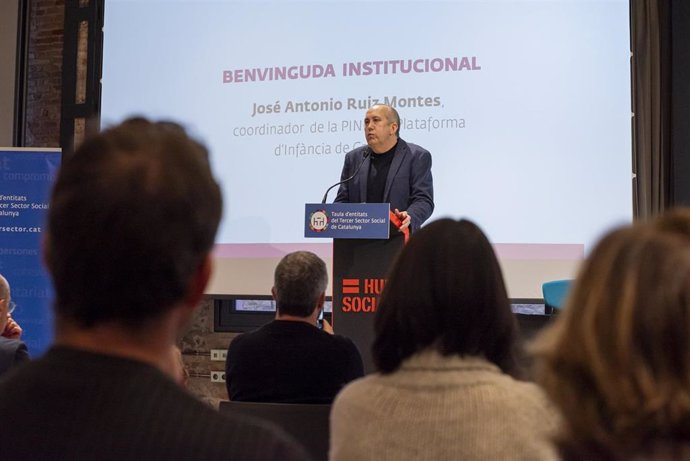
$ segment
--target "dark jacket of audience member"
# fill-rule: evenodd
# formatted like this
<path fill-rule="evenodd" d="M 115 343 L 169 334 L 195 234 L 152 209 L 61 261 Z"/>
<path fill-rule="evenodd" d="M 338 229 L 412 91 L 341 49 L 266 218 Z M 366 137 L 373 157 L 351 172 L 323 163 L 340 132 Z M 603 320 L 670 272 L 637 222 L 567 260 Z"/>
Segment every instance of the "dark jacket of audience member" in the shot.
<path fill-rule="evenodd" d="M 413 235 L 398 259 L 385 286 L 376 314 L 373 356 L 379 373 L 351 383 L 336 397 L 331 414 L 331 443 L 330 458 L 336 460 L 383 460 L 454 459 L 471 460 L 504 459 L 542 460 L 555 458 L 546 434 L 555 427 L 558 418 L 536 385 L 516 380 L 513 376 L 518 370 L 516 357 L 517 325 L 509 304 L 499 264 L 490 243 L 480 229 L 472 222 L 443 219 L 427 225 Z"/>
<path fill-rule="evenodd" d="M 682 234 L 648 225 L 617 230 L 607 235 L 599 242 L 582 268 L 563 311 L 552 328 L 543 333 L 534 346 L 539 359 L 539 379 L 548 394 L 564 415 L 565 422 L 557 440 L 564 460 L 596 459 L 601 460 L 671 460 L 690 459 L 690 245 Z"/>
<path fill-rule="evenodd" d="M 28 362 L 30 358 L 26 344 L 19 340 L 11 339 L 0 337 L 0 375 L 4 374 L 11 369 L 22 363 Z"/>

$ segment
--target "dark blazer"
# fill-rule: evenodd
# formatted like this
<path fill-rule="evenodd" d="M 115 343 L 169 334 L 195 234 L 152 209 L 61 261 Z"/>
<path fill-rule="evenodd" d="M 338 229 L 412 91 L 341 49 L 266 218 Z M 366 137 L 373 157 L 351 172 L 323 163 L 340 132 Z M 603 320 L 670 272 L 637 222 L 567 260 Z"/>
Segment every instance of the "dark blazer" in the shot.
<path fill-rule="evenodd" d="M 29 355 L 27 347 L 23 342 L 19 340 L 0 337 L 0 375 L 4 374 L 7 371 L 18 364 L 29 360 Z"/>
<path fill-rule="evenodd" d="M 411 218 L 411 231 L 416 230 L 427 220 L 434 210 L 433 193 L 433 181 L 431 171 L 432 160 L 429 152 L 421 147 L 399 139 L 389 171 L 384 192 L 383 200 L 391 205 L 391 210 L 407 211 Z M 370 163 L 370 157 L 366 157 L 356 177 L 349 181 L 340 185 L 335 202 L 360 203 L 366 201 L 368 175 Z M 367 145 L 357 148 L 346 154 L 341 180 L 348 178 L 353 174 L 362 160 L 365 152 L 370 151 Z"/>

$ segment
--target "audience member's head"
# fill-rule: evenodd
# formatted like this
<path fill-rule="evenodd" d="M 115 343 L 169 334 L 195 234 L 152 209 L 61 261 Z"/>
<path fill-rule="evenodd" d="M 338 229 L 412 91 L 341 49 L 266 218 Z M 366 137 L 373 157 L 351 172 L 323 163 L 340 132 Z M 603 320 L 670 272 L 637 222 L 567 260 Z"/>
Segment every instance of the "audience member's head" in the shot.
<path fill-rule="evenodd" d="M 272 290 L 273 296 L 276 302 L 276 308 L 279 316 L 289 316 L 306 318 L 312 316 L 316 310 L 323 307 L 328 279 L 327 269 L 323 260 L 313 253 L 305 251 L 297 251 L 284 256 L 277 266 L 274 273 L 274 286 Z"/>
<path fill-rule="evenodd" d="M 11 290 L 10 285 L 6 278 L 0 274 L 0 336 L 10 339 L 20 339 L 23 332 L 22 328 L 20 326 L 11 316 L 14 306 L 11 295 Z"/>
<path fill-rule="evenodd" d="M 5 277 L 0 274 L 0 335 L 4 330 L 7 325 L 9 317 L 9 313 L 11 302 L 11 293 L 9 284 Z"/>
<path fill-rule="evenodd" d="M 200 294 L 210 271 L 209 254 L 220 219 L 222 203 L 220 188 L 212 176 L 205 147 L 189 137 L 181 127 L 172 123 L 153 123 L 143 119 L 130 119 L 87 140 L 62 165 L 52 195 L 46 240 L 46 262 L 54 282 L 58 323 L 65 322 L 84 328 L 107 323 L 137 326 L 166 312 L 181 302 L 199 301 L 189 299 L 190 293 Z"/>
<path fill-rule="evenodd" d="M 482 356 L 499 366 L 504 372 L 516 372 L 515 342 L 517 338 L 517 328 L 509 303 L 500 267 L 492 247 L 483 232 L 472 221 L 441 219 L 426 226 L 414 234 L 399 256 L 382 293 L 375 320 L 375 341 L 373 347 L 374 360 L 380 372 L 387 373 L 395 371 L 405 359 L 425 349 L 434 348 L 443 355 Z"/>
<path fill-rule="evenodd" d="M 659 230 L 673 233 L 687 237 L 690 237 L 690 207 L 678 207 L 670 210 L 658 216 L 652 221 L 652 225 Z"/>
<path fill-rule="evenodd" d="M 636 456 L 660 456 L 690 440 L 690 245 L 679 233 L 662 231 L 657 226 L 638 226 L 614 231 L 602 239 L 585 262 L 569 296 L 567 304 L 554 325 L 537 340 L 534 348 L 539 360 L 539 379 L 554 402 L 561 410 L 566 421 L 558 441 L 565 459 L 630 459 Z"/>
<path fill-rule="evenodd" d="M 3 374 L 16 366 L 29 360 L 28 350 L 25 344 L 20 341 L 23 330 L 11 316 L 13 308 L 10 285 L 6 278 L 0 274 L 0 374 Z"/>

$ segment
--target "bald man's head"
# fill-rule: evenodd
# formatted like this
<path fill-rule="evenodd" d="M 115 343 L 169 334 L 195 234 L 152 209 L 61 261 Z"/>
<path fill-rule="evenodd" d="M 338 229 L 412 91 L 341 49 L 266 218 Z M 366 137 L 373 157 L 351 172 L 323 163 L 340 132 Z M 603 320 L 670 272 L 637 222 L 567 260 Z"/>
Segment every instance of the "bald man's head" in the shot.
<path fill-rule="evenodd" d="M 5 278 L 0 274 L 0 335 L 4 332 L 9 320 L 9 308 L 11 300 L 10 297 L 11 296 L 9 284 Z"/>
<path fill-rule="evenodd" d="M 0 274 L 0 299 L 7 299 L 7 300 L 9 304 L 10 292 L 10 287 L 8 282 L 5 278 L 5 277 Z"/>
<path fill-rule="evenodd" d="M 379 154 L 383 153 L 394 147 L 397 142 L 399 130 L 399 116 L 397 112 L 393 107 L 383 104 L 377 104 L 369 108 L 365 116 L 364 123 L 364 130 L 366 139 L 368 145 L 374 153 Z"/>

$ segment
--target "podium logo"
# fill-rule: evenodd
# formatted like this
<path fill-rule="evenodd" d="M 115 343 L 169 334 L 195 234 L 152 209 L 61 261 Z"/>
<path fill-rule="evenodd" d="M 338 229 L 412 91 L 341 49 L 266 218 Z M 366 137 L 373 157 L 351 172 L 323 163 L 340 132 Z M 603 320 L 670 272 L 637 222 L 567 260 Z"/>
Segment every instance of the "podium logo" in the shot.
<path fill-rule="evenodd" d="M 325 211 L 326 210 L 317 210 L 312 212 L 310 216 L 310 222 L 309 226 L 312 231 L 316 232 L 320 232 L 325 231 L 328 227 L 329 219 Z"/>
<path fill-rule="evenodd" d="M 378 296 L 382 291 L 385 284 L 385 279 L 343 279 L 341 288 L 343 296 L 342 301 L 342 312 L 359 312 L 372 313 L 376 311 Z"/>
<path fill-rule="evenodd" d="M 342 292 L 344 294 L 359 294 L 359 286 L 360 280 L 358 279 L 343 279 L 343 283 Z"/>

